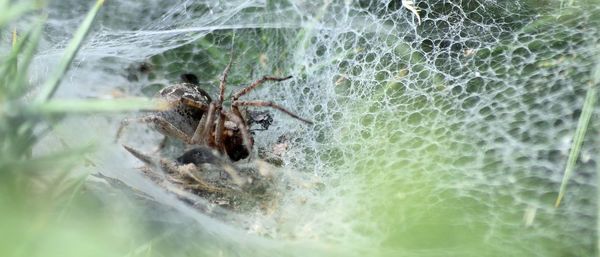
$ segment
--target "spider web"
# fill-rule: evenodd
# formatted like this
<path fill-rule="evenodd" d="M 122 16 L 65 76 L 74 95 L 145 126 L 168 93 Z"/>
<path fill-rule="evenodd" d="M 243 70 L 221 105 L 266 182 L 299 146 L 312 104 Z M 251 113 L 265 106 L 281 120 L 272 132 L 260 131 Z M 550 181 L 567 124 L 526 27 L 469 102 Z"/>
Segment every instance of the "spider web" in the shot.
<path fill-rule="evenodd" d="M 109 97 L 117 91 L 127 95 L 148 95 L 178 79 L 180 73 L 195 72 L 208 92 L 216 94 L 216 81 L 228 60 L 230 47 L 233 41 L 236 59 L 230 78 L 230 89 L 236 89 L 263 75 L 295 75 L 290 82 L 266 85 L 246 98 L 272 100 L 317 123 L 311 128 L 278 113 L 269 132 L 256 134 L 258 147 L 268 147 L 284 134 L 290 138 L 290 148 L 284 159 L 292 175 L 318 177 L 325 187 L 291 187 L 275 214 L 247 214 L 242 219 L 263 231 L 255 238 L 268 237 L 284 242 L 314 240 L 344 249 L 379 249 L 385 253 L 401 253 L 411 256 L 465 255 L 542 256 L 588 255 L 593 253 L 596 215 L 597 123 L 593 118 L 563 205 L 556 210 L 553 206 L 597 55 L 599 11 L 594 4 L 580 3 L 581 7 L 560 9 L 558 2 L 470 0 L 446 1 L 416 1 L 422 22 L 398 1 L 146 1 L 107 1 L 93 33 L 83 48 L 57 97 Z M 47 35 L 31 81 L 41 80 L 90 6 L 83 1 L 54 1 L 50 9 Z M 121 174 L 125 168 L 109 165 L 100 171 L 157 196 L 165 193 L 144 183 L 140 176 Z M 199 219 L 203 228 L 234 242 L 242 238 L 215 227 L 217 222 L 199 213 L 186 213 Z M 119 119 L 88 118 L 105 129 L 93 130 L 110 138 Z M 107 143 L 109 160 L 118 159 L 134 168 L 135 162 L 116 146 Z M 156 135 L 141 129 L 138 140 L 156 143 Z M 135 64 L 151 63 L 152 71 L 135 73 Z M 127 80 L 133 70 L 136 79 Z"/>

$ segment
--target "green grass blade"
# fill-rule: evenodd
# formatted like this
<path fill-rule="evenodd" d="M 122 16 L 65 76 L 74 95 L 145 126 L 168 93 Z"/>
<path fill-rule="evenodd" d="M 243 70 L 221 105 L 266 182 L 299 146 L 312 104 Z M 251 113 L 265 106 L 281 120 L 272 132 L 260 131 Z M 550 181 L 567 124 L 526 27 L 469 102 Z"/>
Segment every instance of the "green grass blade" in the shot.
<path fill-rule="evenodd" d="M 142 98 L 130 98 L 126 99 L 77 99 L 67 100 L 63 99 L 51 100 L 43 103 L 33 104 L 27 111 L 28 113 L 37 114 L 51 114 L 74 113 L 111 112 L 136 111 L 139 110 L 164 110 L 168 108 L 168 103 L 162 101 L 158 101 L 154 99 Z"/>
<path fill-rule="evenodd" d="M 12 47 L 14 48 L 16 44 L 17 40 L 17 32 L 16 28 L 13 29 L 12 38 Z"/>
<path fill-rule="evenodd" d="M 13 48 L 5 63 L 3 63 L 0 69 L 0 75 L 3 79 L 2 84 L 2 89 L 5 96 L 15 99 L 19 97 L 24 90 L 19 91 L 19 89 L 23 89 L 24 82 L 28 73 L 26 72 L 33 58 L 41 36 L 44 22 L 45 22 L 45 17 L 37 22 L 32 29 L 25 34 L 21 39 L 16 40 L 16 35 L 13 35 Z M 19 58 L 21 60 L 20 67 L 18 62 Z"/>
<path fill-rule="evenodd" d="M 65 150 L 35 158 L 25 161 L 0 155 L 0 176 L 4 175 L 7 173 L 12 173 L 19 174 L 23 172 L 36 173 L 47 173 L 54 169 L 60 170 L 66 167 L 77 164 L 82 162 L 82 153 L 92 152 L 94 148 L 91 146 L 80 147 L 76 149 Z"/>
<path fill-rule="evenodd" d="M 568 182 L 573 172 L 577 159 L 579 155 L 582 143 L 586 133 L 593 110 L 597 96 L 597 83 L 594 83 L 588 90 L 581 115 L 579 119 L 578 125 L 573 139 L 564 174 L 561 184 L 558 196 L 555 203 L 555 207 L 559 207 L 561 201 L 564 196 Z"/>
<path fill-rule="evenodd" d="M 43 86 L 40 94 L 37 99 L 38 102 L 44 102 L 51 98 L 54 94 L 64 74 L 65 74 L 81 46 L 84 39 L 88 33 L 93 22 L 96 16 L 104 2 L 104 0 L 97 0 L 97 2 L 87 15 L 81 25 L 75 33 L 73 38 L 65 50 L 64 55 L 57 69 L 46 82 Z"/>
<path fill-rule="evenodd" d="M 84 175 L 73 179 L 74 180 L 71 191 L 67 199 L 65 204 L 61 209 L 57 217 L 57 221 L 62 221 L 71 207 L 72 207 L 74 200 L 76 196 L 81 190 L 86 182 L 89 175 L 89 172 Z"/>
<path fill-rule="evenodd" d="M 20 46 L 17 48 L 18 37 L 17 30 L 18 29 L 14 28 L 12 34 L 12 39 L 11 46 L 13 50 L 13 53 L 15 53 L 14 58 L 10 59 L 7 61 L 8 69 L 7 69 L 9 74 L 14 75 L 18 74 L 18 53 L 21 51 L 16 49 L 20 49 Z"/>
<path fill-rule="evenodd" d="M 18 56 L 21 52 L 27 41 L 31 33 L 29 32 L 25 33 L 22 39 L 18 40 L 17 38 L 16 31 L 13 31 L 12 40 L 12 46 L 10 51 L 3 61 L 0 65 L 0 78 L 2 78 L 2 90 L 8 90 L 11 84 L 17 73 L 16 67 L 18 63 Z"/>
<path fill-rule="evenodd" d="M 14 79 L 18 74 L 18 55 L 23 44 L 24 40 L 18 41 L 18 36 L 16 27 L 12 32 L 11 48 L 8 55 L 3 62 L 0 62 L 0 101 L 4 102 L 8 99 L 14 98 Z"/>
<path fill-rule="evenodd" d="M 13 83 L 13 93 L 19 89 L 24 89 L 24 82 L 28 74 L 27 71 L 30 65 L 39 44 L 40 38 L 42 34 L 43 28 L 46 18 L 40 18 L 38 22 L 34 26 L 30 34 L 30 36 L 26 46 L 21 54 L 21 67 L 20 69 L 24 72 L 18 72 Z M 20 93 L 19 91 L 15 93 Z"/>

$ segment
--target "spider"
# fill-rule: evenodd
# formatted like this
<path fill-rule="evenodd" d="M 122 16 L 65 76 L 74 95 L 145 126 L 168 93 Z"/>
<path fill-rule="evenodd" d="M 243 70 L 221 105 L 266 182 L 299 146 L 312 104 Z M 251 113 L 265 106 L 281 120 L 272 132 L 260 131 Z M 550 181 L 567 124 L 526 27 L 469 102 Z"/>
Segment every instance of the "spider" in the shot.
<path fill-rule="evenodd" d="M 246 158 L 252 153 L 253 141 L 252 135 L 249 130 L 249 126 L 254 122 L 266 129 L 273 119 L 262 112 L 251 113 L 243 112 L 242 107 L 268 107 L 276 109 L 307 124 L 313 124 L 312 121 L 302 118 L 274 102 L 258 100 L 244 101 L 239 98 L 247 94 L 262 84 L 268 81 L 280 82 L 292 78 L 292 76 L 282 77 L 264 76 L 231 95 L 231 106 L 229 110 L 224 108 L 225 92 L 228 74 L 231 68 L 233 60 L 232 56 L 220 79 L 218 99 L 213 100 L 208 93 L 198 87 L 197 78 L 193 75 L 185 73 L 182 77 L 183 83 L 176 84 L 160 90 L 155 97 L 167 101 L 172 108 L 165 111 L 156 112 L 142 118 L 141 121 L 154 124 L 163 135 L 175 137 L 190 145 L 205 145 L 227 155 L 233 162 Z M 117 139 L 124 127 L 130 122 L 125 119 L 117 133 Z"/>

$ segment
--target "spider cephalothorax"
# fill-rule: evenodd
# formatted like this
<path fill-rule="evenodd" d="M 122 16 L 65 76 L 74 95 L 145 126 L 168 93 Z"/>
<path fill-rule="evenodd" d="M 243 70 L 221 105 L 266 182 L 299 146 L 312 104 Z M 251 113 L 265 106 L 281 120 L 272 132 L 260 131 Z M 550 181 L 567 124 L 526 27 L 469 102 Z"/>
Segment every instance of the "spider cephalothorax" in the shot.
<path fill-rule="evenodd" d="M 268 113 L 260 112 L 247 114 L 243 108 L 252 106 L 259 107 L 269 107 L 277 109 L 305 123 L 312 124 L 312 122 L 302 118 L 281 106 L 269 101 L 243 101 L 238 99 L 267 81 L 283 81 L 292 78 L 291 76 L 285 77 L 279 77 L 265 76 L 255 81 L 251 84 L 232 94 L 230 108 L 226 109 L 223 104 L 225 99 L 225 91 L 227 78 L 232 62 L 230 61 L 223 73 L 220 81 L 218 98 L 213 100 L 208 93 L 198 87 L 197 78 L 190 74 L 182 75 L 183 83 L 173 85 L 160 90 L 155 97 L 168 102 L 171 108 L 165 111 L 157 112 L 142 118 L 143 121 L 153 123 L 162 134 L 178 138 L 189 145 L 205 145 L 222 153 L 226 153 L 233 162 L 247 157 L 252 153 L 253 139 L 248 127 L 253 123 L 259 124 L 266 130 L 273 120 Z"/>

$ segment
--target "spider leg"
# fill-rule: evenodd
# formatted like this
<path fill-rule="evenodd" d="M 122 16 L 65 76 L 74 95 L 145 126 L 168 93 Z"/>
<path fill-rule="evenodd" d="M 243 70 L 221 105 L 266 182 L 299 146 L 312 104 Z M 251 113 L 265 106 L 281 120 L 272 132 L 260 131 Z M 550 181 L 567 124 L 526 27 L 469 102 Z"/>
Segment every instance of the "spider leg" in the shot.
<path fill-rule="evenodd" d="M 233 101 L 238 99 L 242 96 L 248 93 L 260 85 L 267 81 L 278 81 L 276 82 L 287 80 L 293 77 L 292 76 L 282 77 L 281 77 L 263 76 L 262 78 L 257 80 L 250 85 L 246 87 L 235 93 L 232 97 Z"/>
<path fill-rule="evenodd" d="M 115 140 L 115 142 L 118 142 L 125 128 L 129 126 L 131 122 L 151 123 L 155 123 L 154 122 L 151 117 L 143 117 L 145 118 L 126 119 L 122 120 L 117 132 Z M 163 138 L 154 152 L 158 152 L 164 148 L 167 144 L 168 138 L 168 136 L 164 135 Z M 180 132 L 174 132 L 174 136 L 180 137 L 183 132 L 179 131 Z M 184 137 L 187 138 L 187 135 Z"/>
<path fill-rule="evenodd" d="M 241 131 L 243 140 L 247 150 L 250 155 L 249 161 L 251 158 L 252 160 L 252 150 L 253 144 L 248 128 L 242 118 L 237 116 L 235 113 L 231 112 L 223 111 L 222 114 L 230 120 L 237 124 Z"/>
<path fill-rule="evenodd" d="M 246 136 L 244 136 L 243 131 L 249 131 L 249 129 L 247 125 L 245 117 L 237 106 L 232 105 L 231 108 L 231 113 L 229 114 L 232 114 L 238 118 L 237 120 L 230 118 L 230 120 L 234 121 L 240 128 L 242 132 L 242 134 L 244 141 L 245 146 L 249 146 L 249 150 L 253 148 L 252 147 L 253 142 L 249 140 L 247 140 Z M 251 151 L 248 152 L 251 153 Z"/>
<path fill-rule="evenodd" d="M 262 78 L 255 81 L 253 83 L 237 92 L 232 96 L 232 106 L 231 108 L 233 113 L 239 117 L 243 121 L 239 125 L 243 130 L 248 131 L 248 127 L 242 114 L 241 110 L 235 104 L 240 97 L 248 93 L 267 81 L 274 81 L 278 82 L 290 79 L 293 77 L 291 76 L 283 77 L 263 76 Z M 283 108 L 281 108 L 284 112 L 291 113 Z M 244 137 L 244 141 L 249 141 L 245 135 Z M 252 147 L 252 143 L 245 145 L 250 146 L 250 150 Z"/>
<path fill-rule="evenodd" d="M 145 116 L 147 117 L 133 118 L 126 118 L 122 120 L 115 137 L 115 142 L 117 142 L 121 137 L 124 131 L 130 124 L 135 122 L 140 123 L 153 123 L 157 125 L 162 129 L 166 127 L 165 131 L 171 133 L 169 132 L 173 131 L 173 135 L 185 141 L 185 140 L 181 134 L 185 135 L 185 134 L 165 120 L 159 117 L 155 116 Z"/>
<path fill-rule="evenodd" d="M 157 160 L 151 156 L 141 152 L 138 150 L 127 145 L 122 145 L 126 150 L 139 160 L 149 165 L 156 165 L 156 162 Z"/>
<path fill-rule="evenodd" d="M 168 137 L 167 136 L 163 136 L 163 138 L 159 144 L 157 148 L 154 152 L 155 153 L 157 153 L 161 151 L 162 149 L 166 147 L 168 141 Z"/>
<path fill-rule="evenodd" d="M 215 103 L 210 103 L 206 115 L 203 115 L 199 122 L 197 127 L 191 140 L 193 144 L 203 144 L 210 145 L 213 143 L 211 139 L 211 130 L 214 123 L 215 115 L 215 107 L 216 109 Z"/>
<path fill-rule="evenodd" d="M 126 118 L 121 121 L 118 129 L 115 136 L 115 142 L 118 142 L 122 135 L 122 134 L 126 127 L 128 127 L 131 122 L 132 122 L 132 119 Z M 140 119 L 136 119 L 134 120 L 138 120 Z"/>
<path fill-rule="evenodd" d="M 214 122 L 214 116 L 216 105 L 213 103 L 208 104 L 191 99 L 183 96 L 180 100 L 185 105 L 199 109 L 205 111 L 205 115 L 203 115 L 191 139 L 192 144 L 210 144 L 210 134 L 212 126 L 211 126 Z"/>
<path fill-rule="evenodd" d="M 281 111 L 296 119 L 297 119 L 311 125 L 314 123 L 312 121 L 302 118 L 281 106 L 269 101 L 262 101 L 257 100 L 253 101 L 235 101 L 231 104 L 234 106 L 245 106 L 266 107 L 270 107 Z"/>
<path fill-rule="evenodd" d="M 220 80 L 220 87 L 219 98 L 217 103 L 215 112 L 217 116 L 216 120 L 215 139 L 215 144 L 217 148 L 220 152 L 224 152 L 224 146 L 222 140 L 222 136 L 224 124 L 224 117 L 222 113 L 225 91 L 227 80 L 228 74 L 231 68 L 233 60 L 233 54 L 232 52 L 230 60 L 223 73 Z"/>
<path fill-rule="evenodd" d="M 219 89 L 220 89 L 219 93 L 219 97 L 218 104 L 221 107 L 224 101 L 225 89 L 227 81 L 229 71 L 230 71 L 233 61 L 233 53 L 232 53 L 228 64 L 222 74 L 220 81 Z"/>
<path fill-rule="evenodd" d="M 232 104 L 231 109 L 232 110 L 229 114 L 228 118 L 235 123 L 236 123 L 242 133 L 242 137 L 244 145 L 245 145 L 249 155 L 248 161 L 252 160 L 253 158 L 253 151 L 252 153 L 253 143 L 252 139 L 250 136 L 249 128 L 246 122 L 245 116 L 243 116 L 241 111 L 237 106 L 233 105 Z"/>
<path fill-rule="evenodd" d="M 148 116 L 150 117 L 145 117 L 141 119 L 143 122 L 155 124 L 159 129 L 163 131 L 165 135 L 170 135 L 176 137 L 181 140 L 188 144 L 192 144 L 191 138 L 186 134 L 163 118 L 158 116 Z"/>
<path fill-rule="evenodd" d="M 180 100 L 180 102 L 188 106 L 193 107 L 199 109 L 203 111 L 208 111 L 209 107 L 209 105 L 205 103 L 194 100 L 186 97 L 182 97 Z"/>
<path fill-rule="evenodd" d="M 236 115 L 243 121 L 247 120 L 245 118 L 246 116 L 242 114 L 241 110 L 236 106 L 231 106 L 231 109 L 233 113 L 234 114 Z M 246 124 L 246 122 L 243 123 Z"/>
<path fill-rule="evenodd" d="M 205 112 L 198 124 L 198 125 L 191 139 L 192 144 L 209 144 L 208 136 L 206 136 L 210 134 L 210 126 L 207 125 L 210 124 L 215 121 L 214 120 L 213 115 L 215 106 L 212 103 L 209 105 L 205 103 L 194 100 L 183 96 L 180 100 L 182 104 L 202 110 Z M 210 119 L 211 123 L 207 123 Z"/>
<path fill-rule="evenodd" d="M 214 141 L 216 146 L 218 150 L 222 153 L 224 152 L 224 147 L 222 138 L 222 134 L 224 129 L 224 122 L 225 120 L 222 113 L 222 109 L 220 109 L 215 112 L 217 112 L 217 116 L 216 123 Z"/>

